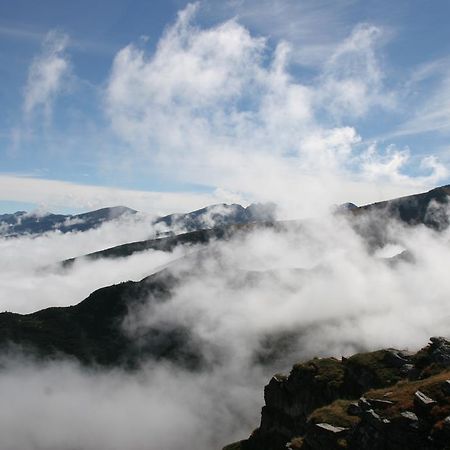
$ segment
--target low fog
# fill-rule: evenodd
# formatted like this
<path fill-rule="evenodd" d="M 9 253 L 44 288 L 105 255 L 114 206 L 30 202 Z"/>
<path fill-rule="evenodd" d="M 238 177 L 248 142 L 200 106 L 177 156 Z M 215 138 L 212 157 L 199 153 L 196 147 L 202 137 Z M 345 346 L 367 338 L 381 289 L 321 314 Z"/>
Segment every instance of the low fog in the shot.
<path fill-rule="evenodd" d="M 433 335 L 447 335 L 450 316 L 449 231 L 437 232 L 423 226 L 407 227 L 395 222 L 377 232 L 378 239 L 369 241 L 356 232 L 343 214 L 296 223 L 287 222 L 276 228 L 260 228 L 227 241 L 217 241 L 204 248 L 177 249 L 172 253 L 148 252 L 119 260 L 82 262 L 63 274 L 35 268 L 75 254 L 75 247 L 88 251 L 96 248 L 95 232 L 70 236 L 55 234 L 32 240 L 27 238 L 0 242 L 9 251 L 8 266 L 2 253 L 3 272 L 1 310 L 26 311 L 45 306 L 77 303 L 96 287 L 130 279 L 137 280 L 165 266 L 180 280 L 168 302 L 148 304 L 130 312 L 123 322 L 123 332 L 138 338 L 146 328 L 159 324 L 178 324 L 188 327 L 204 361 L 201 369 L 189 371 L 173 363 L 144 361 L 138 371 L 89 369 L 65 360 L 45 363 L 15 354 L 5 355 L 1 361 L 0 396 L 6 406 L 0 413 L 0 433 L 3 447 L 12 450 L 36 449 L 173 450 L 181 448 L 212 449 L 248 436 L 258 424 L 263 398 L 263 387 L 275 372 L 288 372 L 295 362 L 316 356 L 340 356 L 383 347 L 418 349 Z M 376 217 L 360 218 L 360 229 L 369 230 Z"/>
<path fill-rule="evenodd" d="M 82 258 L 77 260 L 69 269 L 64 269 L 59 265 L 61 261 L 125 243 L 152 238 L 163 228 L 152 226 L 150 217 L 140 214 L 135 216 L 129 216 L 103 224 L 101 227 L 82 232 L 63 233 L 56 231 L 36 236 L 31 235 L 18 238 L 0 239 L 0 310 L 22 313 L 30 313 L 50 306 L 66 306 L 78 303 L 96 289 L 127 280 L 139 280 L 159 269 L 174 259 L 178 258 L 184 254 L 184 250 L 178 249 L 171 254 L 157 251 L 149 251 L 118 260 L 109 259 L 88 261 Z"/>

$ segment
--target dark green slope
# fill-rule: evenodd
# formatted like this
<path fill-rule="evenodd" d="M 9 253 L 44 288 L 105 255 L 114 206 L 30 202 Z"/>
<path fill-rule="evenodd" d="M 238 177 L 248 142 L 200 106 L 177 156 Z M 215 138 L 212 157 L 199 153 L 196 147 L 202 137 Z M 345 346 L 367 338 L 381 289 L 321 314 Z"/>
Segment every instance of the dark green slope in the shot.
<path fill-rule="evenodd" d="M 124 244 L 95 252 L 82 256 L 82 258 L 94 259 L 105 258 L 118 258 L 131 256 L 132 254 L 148 250 L 156 250 L 168 252 L 172 251 L 177 245 L 186 245 L 205 244 L 215 238 L 220 239 L 227 236 L 227 230 L 219 228 L 208 230 L 200 230 L 186 233 L 174 236 L 133 242 Z M 79 257 L 66 260 L 62 262 L 63 267 L 67 267 L 73 264 Z"/>
<path fill-rule="evenodd" d="M 273 226 L 272 222 L 258 222 L 260 223 L 240 224 L 230 225 L 226 227 L 218 227 L 211 229 L 207 229 L 194 231 L 172 236 L 154 239 L 132 242 L 109 248 L 78 257 L 65 260 L 61 262 L 63 267 L 70 267 L 74 262 L 83 258 L 91 259 L 110 258 L 118 258 L 127 257 L 140 252 L 148 250 L 154 250 L 168 252 L 173 251 L 177 246 L 184 245 L 201 245 L 210 243 L 214 239 L 222 240 L 230 238 L 238 232 L 243 232 L 260 227 Z"/>
<path fill-rule="evenodd" d="M 367 213 L 377 214 L 399 219 L 401 221 L 410 225 L 422 224 L 439 230 L 449 226 L 448 218 L 444 212 L 440 207 L 448 205 L 448 197 L 450 194 L 450 185 L 445 185 L 431 190 L 427 192 L 408 196 L 358 207 L 351 210 L 355 215 L 359 215 Z"/>
<path fill-rule="evenodd" d="M 130 281 L 97 290 L 82 302 L 74 306 L 49 308 L 30 314 L 23 315 L 6 312 L 0 314 L 0 348 L 5 352 L 13 345 L 26 353 L 31 352 L 45 358 L 65 356 L 74 358 L 86 364 L 137 366 L 144 358 L 160 359 L 169 359 L 188 366 L 195 366 L 200 361 L 188 334 L 182 327 L 166 324 L 161 328 L 146 328 L 145 334 L 129 336 L 122 326 L 123 320 L 132 309 L 149 302 L 161 302 L 168 298 L 170 291 L 176 284 L 175 280 L 168 272 L 164 271 L 137 282 Z"/>

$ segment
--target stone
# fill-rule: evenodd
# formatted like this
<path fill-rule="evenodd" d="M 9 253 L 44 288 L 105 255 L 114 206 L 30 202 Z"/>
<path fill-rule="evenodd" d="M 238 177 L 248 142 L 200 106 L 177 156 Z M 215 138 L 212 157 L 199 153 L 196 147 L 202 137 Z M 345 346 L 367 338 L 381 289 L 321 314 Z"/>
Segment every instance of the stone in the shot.
<path fill-rule="evenodd" d="M 405 352 L 400 351 L 395 349 L 389 349 L 386 353 L 384 358 L 386 363 L 390 366 L 393 367 L 400 368 L 402 367 L 410 361 L 410 355 Z"/>
<path fill-rule="evenodd" d="M 446 366 L 450 365 L 450 341 L 449 341 L 443 337 L 430 337 L 431 344 L 430 353 L 429 355 L 433 363 L 434 362 Z"/>
<path fill-rule="evenodd" d="M 445 428 L 449 430 L 450 430 L 450 416 L 448 416 L 444 419 L 443 424 L 444 424 L 444 428 Z"/>
<path fill-rule="evenodd" d="M 415 365 L 407 363 L 409 364 L 405 364 L 400 368 L 400 372 L 401 374 L 406 376 L 407 375 L 413 371 Z"/>
<path fill-rule="evenodd" d="M 375 428 L 380 431 L 384 429 L 386 425 L 387 425 L 391 422 L 387 419 L 383 418 L 372 409 L 365 411 L 364 412 L 363 418 L 371 425 Z"/>
<path fill-rule="evenodd" d="M 405 423 L 405 425 L 407 425 L 415 429 L 418 429 L 419 425 L 419 419 L 415 413 L 411 411 L 403 411 L 400 415 L 401 421 Z"/>
<path fill-rule="evenodd" d="M 383 410 L 388 408 L 393 405 L 394 405 L 394 402 L 389 400 L 381 399 L 367 399 L 368 403 L 375 409 L 379 409 Z"/>
<path fill-rule="evenodd" d="M 347 414 L 351 415 L 352 416 L 359 416 L 362 412 L 362 410 L 358 403 L 354 402 L 352 403 L 350 403 L 347 408 Z"/>
<path fill-rule="evenodd" d="M 264 395 L 265 401 L 267 405 L 275 408 L 282 409 L 285 402 L 285 395 L 286 397 L 284 386 L 285 381 L 283 377 L 275 374 L 272 378 L 269 383 L 264 390 Z"/>
<path fill-rule="evenodd" d="M 441 388 L 442 392 L 446 395 L 450 395 L 450 380 L 445 380 L 442 384 Z"/>
<path fill-rule="evenodd" d="M 430 338 L 430 342 L 434 345 L 439 345 L 439 346 L 443 344 L 448 343 L 447 339 L 441 336 L 435 337 L 437 336 L 434 336 Z"/>
<path fill-rule="evenodd" d="M 435 448 L 444 449 L 446 450 L 450 448 L 449 446 L 450 440 L 450 416 L 447 416 L 443 421 L 443 426 L 438 428 L 435 427 L 432 433 L 432 439 L 435 444 Z"/>
<path fill-rule="evenodd" d="M 366 411 L 371 409 L 372 408 L 370 403 L 369 402 L 365 397 L 361 397 L 358 401 L 358 405 L 362 411 Z"/>
<path fill-rule="evenodd" d="M 429 411 L 436 403 L 437 402 L 424 394 L 419 390 L 415 392 L 414 397 L 414 404 L 417 409 L 421 411 Z"/>
<path fill-rule="evenodd" d="M 340 427 L 335 426 L 327 423 L 317 423 L 319 424 L 315 424 L 316 429 L 318 429 L 323 432 L 333 434 L 331 435 L 345 434 L 348 430 L 348 428 Z"/>
<path fill-rule="evenodd" d="M 308 448 L 311 448 L 317 450 L 325 449 L 332 450 L 339 448 L 339 441 L 347 437 L 349 430 L 348 428 L 340 427 L 327 423 L 318 423 L 316 424 L 312 424 L 304 437 Z"/>
<path fill-rule="evenodd" d="M 404 411 L 402 412 L 401 412 L 400 416 L 410 422 L 416 422 L 419 420 L 417 416 L 414 412 L 410 411 Z"/>

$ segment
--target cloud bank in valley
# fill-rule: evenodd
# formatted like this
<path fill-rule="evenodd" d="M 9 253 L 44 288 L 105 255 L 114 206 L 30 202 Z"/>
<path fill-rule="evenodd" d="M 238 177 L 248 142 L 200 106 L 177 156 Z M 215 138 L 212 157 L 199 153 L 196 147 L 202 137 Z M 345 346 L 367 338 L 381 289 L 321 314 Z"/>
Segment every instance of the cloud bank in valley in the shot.
<path fill-rule="evenodd" d="M 64 234 L 57 231 L 38 236 L 25 236 L 18 238 L 0 239 L 0 310 L 24 313 L 28 313 L 51 306 L 66 306 L 78 303 L 89 295 L 93 291 L 102 287 L 128 280 L 139 280 L 186 253 L 180 248 L 171 253 L 150 250 L 130 257 L 116 260 L 78 261 L 69 269 L 64 269 L 58 265 L 61 261 L 125 243 L 153 238 L 160 227 L 151 226 L 151 216 L 139 215 L 129 216 L 104 224 L 100 227 L 83 232 L 72 232 Z"/>
<path fill-rule="evenodd" d="M 450 310 L 447 299 L 450 286 L 444 271 L 450 261 L 448 253 L 449 230 L 439 234 L 422 226 L 409 229 L 394 223 L 383 232 L 379 248 L 372 248 L 342 217 L 325 216 L 318 220 L 286 225 L 282 230 L 262 229 L 248 235 L 239 235 L 227 243 L 219 241 L 170 265 L 172 273 L 181 280 L 168 301 L 131 311 L 123 325 L 130 336 L 156 324 L 187 326 L 206 364 L 200 370 L 192 372 L 170 363 L 145 362 L 137 373 L 128 373 L 118 368 L 114 370 L 86 369 L 69 362 L 35 363 L 31 360 L 13 359 L 3 360 L 3 370 L 0 374 L 3 398 L 14 397 L 14 408 L 3 409 L 0 432 L 10 449 L 22 448 L 175 449 L 187 443 L 199 449 L 219 448 L 223 444 L 248 435 L 257 423 L 262 402 L 262 387 L 273 373 L 288 370 L 294 362 L 314 356 L 347 355 L 357 351 L 392 346 L 415 349 L 424 344 L 430 335 L 447 333 Z M 86 273 L 110 271 L 113 266 L 87 261 L 84 270 L 75 269 L 70 276 L 76 284 L 86 280 Z M 142 265 L 155 261 L 155 255 L 142 255 L 145 259 L 130 259 L 121 263 L 125 275 L 142 270 Z M 415 261 L 399 259 L 394 263 L 384 259 L 395 255 L 406 248 L 414 257 Z M 40 411 L 39 420 L 31 420 Z M 17 416 L 23 419 L 18 427 Z"/>

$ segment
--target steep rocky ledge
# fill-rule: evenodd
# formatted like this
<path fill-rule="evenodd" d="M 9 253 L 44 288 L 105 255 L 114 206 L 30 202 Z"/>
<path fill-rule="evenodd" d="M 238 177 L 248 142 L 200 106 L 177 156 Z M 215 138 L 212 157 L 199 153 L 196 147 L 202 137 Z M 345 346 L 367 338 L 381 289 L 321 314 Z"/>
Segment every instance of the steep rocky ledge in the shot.
<path fill-rule="evenodd" d="M 444 338 L 431 338 L 430 344 L 415 354 L 393 349 L 358 354 L 341 360 L 332 358 L 316 359 L 295 365 L 289 376 L 275 375 L 264 390 L 265 405 L 262 410 L 260 425 L 248 439 L 226 446 L 223 450 L 279 450 L 283 449 L 322 450 L 344 449 L 361 450 L 413 450 L 450 449 L 450 342 Z"/>

